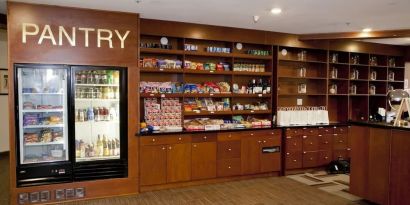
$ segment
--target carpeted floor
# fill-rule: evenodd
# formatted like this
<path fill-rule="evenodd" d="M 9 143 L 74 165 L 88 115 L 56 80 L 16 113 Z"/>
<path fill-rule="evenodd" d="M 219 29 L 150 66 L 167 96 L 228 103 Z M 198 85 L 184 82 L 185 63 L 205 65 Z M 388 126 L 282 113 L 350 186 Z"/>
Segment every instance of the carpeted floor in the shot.
<path fill-rule="evenodd" d="M 230 182 L 198 186 L 176 189 L 165 190 L 143 193 L 133 196 L 119 197 L 68 203 L 64 203 L 64 205 L 132 205 L 136 204 L 143 205 L 199 205 L 204 204 L 209 205 L 213 204 L 222 205 L 298 205 L 302 204 L 307 205 L 353 205 L 362 204 L 358 201 L 354 201 L 334 195 L 318 189 L 317 187 L 307 185 L 286 177 L 273 177 L 269 178 L 264 178 Z M 8 197 L 9 193 L 8 182 L 8 158 L 1 154 L 0 163 L 0 201 L 0 205 L 8 204 Z"/>

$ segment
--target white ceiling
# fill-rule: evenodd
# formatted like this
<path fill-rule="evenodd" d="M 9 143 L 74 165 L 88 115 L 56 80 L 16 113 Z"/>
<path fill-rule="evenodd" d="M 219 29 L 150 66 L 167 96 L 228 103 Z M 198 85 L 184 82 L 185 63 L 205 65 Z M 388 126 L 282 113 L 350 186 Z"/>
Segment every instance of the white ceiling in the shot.
<path fill-rule="evenodd" d="M 13 0 L 13 1 L 34 3 L 77 7 L 129 12 L 140 13 L 142 18 L 148 18 L 216 25 L 272 31 L 291 33 L 297 34 L 339 32 L 359 31 L 365 27 L 370 27 L 374 30 L 410 29 L 410 0 L 143 0 L 138 4 L 133 0 Z M 282 15 L 276 16 L 269 13 L 270 9 L 277 6 L 283 9 Z M 0 12 L 5 12 L 5 0 L 0 0 Z M 258 23 L 253 23 L 253 15 L 259 15 L 260 19 Z M 348 21 L 350 25 L 345 25 Z"/>
<path fill-rule="evenodd" d="M 406 46 L 410 46 L 410 37 L 406 37 L 408 38 L 392 38 L 376 39 L 372 39 L 364 40 L 362 41 L 369 42 L 382 44 L 399 45 Z"/>

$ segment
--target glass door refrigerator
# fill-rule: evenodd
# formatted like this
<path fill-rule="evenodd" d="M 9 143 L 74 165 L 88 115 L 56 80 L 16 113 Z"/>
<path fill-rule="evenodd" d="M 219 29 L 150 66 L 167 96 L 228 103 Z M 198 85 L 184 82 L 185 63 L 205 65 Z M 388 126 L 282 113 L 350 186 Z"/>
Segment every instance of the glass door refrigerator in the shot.
<path fill-rule="evenodd" d="M 75 141 L 73 145 L 76 149 L 73 153 L 74 165 L 74 180 L 77 181 L 124 177 L 127 176 L 127 102 L 126 96 L 127 92 L 127 82 L 126 69 L 107 67 L 85 66 L 71 66 L 71 74 L 73 78 L 71 87 L 72 91 L 72 112 L 71 117 L 73 122 Z"/>
<path fill-rule="evenodd" d="M 68 182 L 72 181 L 71 169 L 72 167 L 69 154 L 70 146 L 69 140 L 70 132 L 68 128 L 68 101 L 67 97 L 69 92 L 68 88 L 70 76 L 68 71 L 68 67 L 53 65 L 40 65 L 18 64 L 15 67 L 15 82 L 16 118 L 17 122 L 16 131 L 17 169 L 17 186 L 28 186 Z"/>

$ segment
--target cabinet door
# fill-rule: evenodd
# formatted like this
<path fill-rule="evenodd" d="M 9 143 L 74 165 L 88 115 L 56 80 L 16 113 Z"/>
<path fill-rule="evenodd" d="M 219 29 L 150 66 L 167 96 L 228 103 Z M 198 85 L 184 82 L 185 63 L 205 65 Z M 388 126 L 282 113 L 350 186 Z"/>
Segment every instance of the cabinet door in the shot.
<path fill-rule="evenodd" d="M 305 168 L 314 167 L 318 166 L 318 152 L 316 151 L 312 152 L 303 152 L 303 167 Z"/>
<path fill-rule="evenodd" d="M 388 204 L 389 182 L 390 151 L 390 137 L 391 131 L 390 129 L 370 128 L 369 155 L 369 171 L 367 176 L 368 178 L 368 196 L 370 201 L 375 202 L 379 204 Z"/>
<path fill-rule="evenodd" d="M 262 140 L 258 137 L 245 137 L 242 139 L 241 150 L 241 166 L 242 174 L 252 174 L 259 173 L 260 171 L 260 157 L 262 150 L 261 151 L 261 146 Z"/>
<path fill-rule="evenodd" d="M 216 176 L 216 142 L 203 142 L 201 143 L 193 143 L 192 146 L 192 178 L 193 180 L 202 179 L 215 178 Z"/>
<path fill-rule="evenodd" d="M 280 171 L 281 167 L 281 154 L 280 150 L 281 142 L 281 137 L 279 136 L 267 136 L 269 137 L 264 137 L 262 138 L 260 164 L 260 168 L 261 172 L 269 172 Z M 279 152 L 271 153 L 264 153 L 262 152 L 264 147 L 279 147 Z"/>
<path fill-rule="evenodd" d="M 166 167 L 167 163 L 166 162 L 167 156 L 166 145 L 154 145 L 152 146 L 141 146 L 140 155 L 140 185 L 145 185 L 166 184 Z"/>
<path fill-rule="evenodd" d="M 302 137 L 301 135 L 298 135 L 294 136 L 286 136 L 286 151 L 289 152 L 295 151 L 297 152 L 301 152 L 302 150 Z"/>
<path fill-rule="evenodd" d="M 391 157 L 390 182 L 391 186 L 390 193 L 390 204 L 393 205 L 406 204 L 410 204 L 410 190 L 409 186 L 410 178 L 410 162 L 409 158 L 410 136 L 410 131 L 398 130 L 392 130 L 391 147 Z"/>
<path fill-rule="evenodd" d="M 341 149 L 346 150 L 347 148 L 347 135 L 346 133 L 344 134 L 334 134 L 333 141 L 333 148 L 336 150 L 343 150 Z"/>
<path fill-rule="evenodd" d="M 217 155 L 218 159 L 223 159 L 240 158 L 241 156 L 241 141 L 237 140 L 235 141 L 224 141 L 218 142 L 217 149 Z"/>
<path fill-rule="evenodd" d="M 286 168 L 287 170 L 291 169 L 295 169 L 302 168 L 302 152 L 287 152 L 286 155 Z"/>
<path fill-rule="evenodd" d="M 217 176 L 222 177 L 232 176 L 236 176 L 241 174 L 241 159 L 239 158 L 235 158 L 231 159 L 222 159 L 217 161 Z"/>
<path fill-rule="evenodd" d="M 350 176 L 350 192 L 360 197 L 367 198 L 367 185 L 368 163 L 369 133 L 369 128 L 360 126 L 352 126 L 350 131 L 351 137 L 351 153 Z"/>
<path fill-rule="evenodd" d="M 330 150 L 322 150 L 324 151 L 319 151 L 318 160 L 318 166 L 325 166 L 329 164 L 332 160 L 332 151 Z"/>
<path fill-rule="evenodd" d="M 302 137 L 303 145 L 303 151 L 315 151 L 319 150 L 319 139 L 318 135 L 305 135 Z"/>
<path fill-rule="evenodd" d="M 333 134 L 325 134 L 323 135 L 319 135 L 319 150 L 333 151 L 332 150 L 332 142 Z"/>
<path fill-rule="evenodd" d="M 189 143 L 186 143 L 182 144 L 178 144 L 168 145 L 167 158 L 167 182 L 174 182 L 187 181 L 191 179 L 191 144 Z M 151 161 L 151 163 L 155 163 L 155 161 Z M 150 170 L 153 171 L 154 173 L 154 170 Z"/>

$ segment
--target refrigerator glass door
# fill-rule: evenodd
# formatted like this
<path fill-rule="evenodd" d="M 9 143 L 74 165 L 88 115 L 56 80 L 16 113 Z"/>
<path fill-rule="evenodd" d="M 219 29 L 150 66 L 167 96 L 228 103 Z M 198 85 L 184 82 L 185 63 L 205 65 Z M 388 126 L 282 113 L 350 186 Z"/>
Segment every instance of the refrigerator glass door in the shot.
<path fill-rule="evenodd" d="M 74 93 L 75 99 L 74 108 L 75 134 L 76 162 L 87 162 L 101 160 L 105 160 L 120 159 L 120 78 L 120 74 L 119 70 L 112 69 L 92 68 L 75 68 L 73 73 L 74 83 Z"/>
<path fill-rule="evenodd" d="M 17 67 L 17 80 L 19 131 L 19 150 L 20 164 L 29 164 L 50 162 L 63 161 L 68 161 L 69 156 L 68 151 L 67 116 L 67 69 L 64 69 L 51 66 L 34 67 L 23 66 L 25 67 Z"/>

